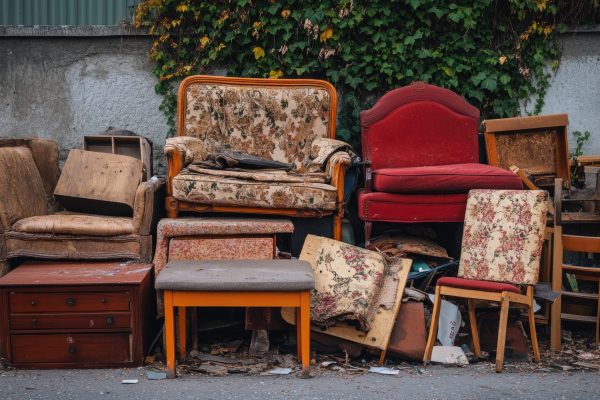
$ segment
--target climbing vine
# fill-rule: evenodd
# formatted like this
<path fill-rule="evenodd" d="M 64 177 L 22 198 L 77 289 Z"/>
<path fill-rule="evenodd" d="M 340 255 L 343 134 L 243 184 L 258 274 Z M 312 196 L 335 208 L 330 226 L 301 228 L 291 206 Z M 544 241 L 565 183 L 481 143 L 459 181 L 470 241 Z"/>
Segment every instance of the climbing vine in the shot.
<path fill-rule="evenodd" d="M 149 56 L 155 63 L 153 72 L 157 77 L 156 92 L 164 97 L 161 107 L 174 133 L 175 127 L 177 83 L 187 75 L 212 73 L 251 77 L 288 78 L 305 77 L 325 79 L 337 88 L 341 105 L 338 122 L 337 136 L 357 144 L 359 136 L 359 112 L 372 106 L 381 95 L 393 88 L 421 80 L 456 91 L 481 110 L 484 118 L 519 115 L 522 103 L 533 97 L 538 100 L 526 106 L 526 112 L 539 113 L 549 84 L 551 70 L 558 68 L 560 52 L 556 38 L 562 27 L 559 18 L 559 6 L 550 0 L 337 0 L 212 0 L 143 0 L 137 8 L 135 22 L 138 27 L 146 26 L 155 37 Z"/>

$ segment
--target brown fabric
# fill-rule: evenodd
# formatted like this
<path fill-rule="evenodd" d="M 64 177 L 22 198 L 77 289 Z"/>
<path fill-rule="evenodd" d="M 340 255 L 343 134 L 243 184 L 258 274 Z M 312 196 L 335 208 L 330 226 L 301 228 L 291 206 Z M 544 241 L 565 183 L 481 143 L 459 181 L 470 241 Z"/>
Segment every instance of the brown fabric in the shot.
<path fill-rule="evenodd" d="M 134 224 L 132 218 L 124 217 L 114 217 L 66 212 L 60 212 L 52 215 L 36 216 L 22 219 L 18 221 L 13 225 L 12 230 L 18 232 L 44 234 L 60 234 L 77 235 L 100 236 L 108 236 L 125 235 L 134 233 Z"/>
<path fill-rule="evenodd" d="M 143 237 L 136 235 L 125 235 L 110 237 L 98 237 L 45 234 L 33 234 L 17 232 L 7 232 L 6 239 L 7 256 L 11 258 L 20 257 L 28 257 L 48 259 L 129 259 L 142 260 L 142 241 Z"/>
<path fill-rule="evenodd" d="M 0 277 L 1 277 L 5 275 L 9 272 L 9 266 L 7 261 L 0 261 Z"/>
<path fill-rule="evenodd" d="M 142 182 L 138 187 L 135 195 L 133 215 L 133 233 L 139 233 L 144 214 L 145 206 L 146 195 L 146 191 L 149 186 L 148 182 Z"/>
<path fill-rule="evenodd" d="M 59 153 L 58 144 L 54 141 L 43 139 L 31 139 L 29 145 L 30 149 L 35 163 L 41 176 L 45 192 L 48 198 L 53 198 L 53 192 L 60 175 L 59 164 Z"/>
<path fill-rule="evenodd" d="M 14 222 L 22 218 L 38 215 L 44 215 L 47 211 L 47 205 L 44 187 L 40 174 L 33 159 L 31 151 L 26 147 L 0 147 L 0 200 L 0 229 L 4 231 L 8 230 Z"/>

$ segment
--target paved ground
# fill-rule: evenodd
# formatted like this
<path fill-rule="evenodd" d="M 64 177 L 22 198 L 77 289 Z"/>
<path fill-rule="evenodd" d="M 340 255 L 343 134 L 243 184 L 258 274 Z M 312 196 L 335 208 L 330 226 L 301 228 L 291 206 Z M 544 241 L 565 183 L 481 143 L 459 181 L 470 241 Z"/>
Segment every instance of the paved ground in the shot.
<path fill-rule="evenodd" d="M 433 366 L 421 374 L 407 368 L 395 376 L 385 376 L 374 374 L 325 376 L 321 375 L 308 379 L 301 379 L 296 376 L 235 376 L 221 377 L 189 376 L 173 380 L 147 381 L 143 369 L 18 371 L 1 371 L 0 376 L 0 400 L 23 399 L 174 399 L 221 399 L 268 400 L 282 398 L 305 399 L 382 399 L 487 399 L 581 399 L 600 399 L 600 372 L 512 372 L 497 374 L 490 370 L 491 365 L 465 368 Z M 121 379 L 138 378 L 140 383 L 132 385 L 121 384 Z"/>

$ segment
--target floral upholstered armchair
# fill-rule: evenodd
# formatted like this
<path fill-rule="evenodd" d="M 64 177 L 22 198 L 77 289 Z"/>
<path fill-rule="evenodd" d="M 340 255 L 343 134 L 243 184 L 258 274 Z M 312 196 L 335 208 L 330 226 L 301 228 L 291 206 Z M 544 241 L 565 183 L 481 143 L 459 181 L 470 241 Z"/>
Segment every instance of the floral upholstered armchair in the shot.
<path fill-rule="evenodd" d="M 179 88 L 177 137 L 168 139 L 164 149 L 168 162 L 168 177 L 166 207 L 169 218 L 177 218 L 179 211 L 210 212 L 226 212 L 311 217 L 333 216 L 334 238 L 340 239 L 343 211 L 344 176 L 351 159 L 351 148 L 345 143 L 334 138 L 337 107 L 336 92 L 332 85 L 324 81 L 305 79 L 284 79 L 280 80 L 205 76 L 192 76 L 185 79 Z M 211 168 L 210 164 L 225 150 L 239 152 L 248 157 L 256 156 L 269 161 L 276 161 L 287 167 L 279 169 Z"/>

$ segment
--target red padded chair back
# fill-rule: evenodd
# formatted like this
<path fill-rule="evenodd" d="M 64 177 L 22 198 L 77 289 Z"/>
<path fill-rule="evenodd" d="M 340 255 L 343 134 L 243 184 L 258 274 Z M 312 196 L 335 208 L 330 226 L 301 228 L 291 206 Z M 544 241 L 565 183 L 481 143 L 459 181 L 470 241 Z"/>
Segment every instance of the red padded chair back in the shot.
<path fill-rule="evenodd" d="M 372 108 L 361 112 L 362 146 L 364 160 L 371 162 L 372 169 L 457 164 L 479 162 L 477 133 L 480 115 L 479 111 L 457 94 L 449 90 L 421 82 L 417 82 L 410 85 L 393 90 L 384 95 Z"/>

